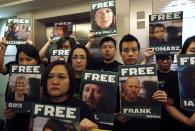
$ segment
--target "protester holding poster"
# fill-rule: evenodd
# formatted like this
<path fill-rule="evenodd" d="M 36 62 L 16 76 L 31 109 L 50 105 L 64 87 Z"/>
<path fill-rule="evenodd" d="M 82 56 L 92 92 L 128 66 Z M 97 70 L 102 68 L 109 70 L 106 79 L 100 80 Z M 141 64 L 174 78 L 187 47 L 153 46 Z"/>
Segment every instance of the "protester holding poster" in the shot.
<path fill-rule="evenodd" d="M 96 35 L 112 34 L 116 34 L 116 13 L 115 0 L 105 0 L 101 1 L 97 0 L 92 0 L 91 11 L 91 18 L 92 28 L 95 32 Z"/>
<path fill-rule="evenodd" d="M 35 65 L 40 64 L 40 58 L 38 52 L 34 46 L 27 44 L 23 45 L 19 45 L 17 49 L 16 60 L 17 61 L 14 61 L 10 62 L 5 65 L 3 65 L 3 63 L 5 51 L 7 47 L 7 42 L 8 41 L 4 40 L 0 42 L 1 49 L 0 53 L 0 57 L 2 61 L 0 61 L 0 72 L 5 75 L 9 73 L 10 71 L 10 66 L 11 64 L 26 65 Z M 4 113 L 6 120 L 7 118 L 6 124 L 6 128 L 9 130 L 17 130 L 24 131 L 28 130 L 29 123 L 30 119 L 30 114 L 28 113 L 16 113 L 9 109 L 6 109 Z M 6 92 L 5 99 L 7 102 L 7 94 Z"/>
<path fill-rule="evenodd" d="M 149 38 L 149 46 L 155 48 L 156 53 L 166 53 L 168 52 L 175 53 L 180 51 L 182 44 L 182 28 L 183 12 L 179 11 L 181 12 L 162 13 L 160 14 L 153 14 L 149 16 Z"/>
<path fill-rule="evenodd" d="M 84 103 L 82 101 L 78 100 L 75 98 L 73 96 L 75 86 L 75 82 L 74 75 L 69 65 L 63 61 L 56 61 L 54 62 L 49 64 L 45 70 L 45 71 L 42 76 L 43 93 L 44 99 L 44 103 L 49 104 L 60 105 L 74 107 L 80 107 L 80 130 L 85 130 L 93 128 L 98 128 L 98 127 L 94 122 L 94 120 L 88 106 Z"/>
<path fill-rule="evenodd" d="M 133 36 L 129 34 L 125 35 L 125 37 L 124 35 L 119 44 L 119 48 L 120 54 L 124 63 L 124 65 L 133 65 L 137 64 L 139 59 L 140 53 L 140 45 L 138 39 Z M 118 113 L 117 114 L 117 118 L 118 122 L 115 123 L 114 128 L 117 130 L 127 130 L 132 129 L 136 130 L 151 129 L 158 129 L 158 125 L 154 125 L 153 123 L 154 121 L 149 120 L 137 119 L 133 119 L 129 120 L 126 118 L 124 118 L 122 114 Z M 152 95 L 153 100 L 155 100 L 162 103 L 166 103 L 167 101 L 167 99 L 166 92 L 159 90 L 155 92 Z M 151 48 L 147 48 L 144 54 L 145 55 L 144 62 L 143 60 L 142 64 L 148 63 L 149 59 L 153 54 L 153 50 Z M 143 126 L 140 126 L 141 125 Z"/>
<path fill-rule="evenodd" d="M 82 74 L 85 69 L 91 69 L 91 56 L 89 51 L 85 46 L 81 45 L 78 45 L 76 46 L 71 50 L 69 55 L 67 63 L 68 61 L 69 65 L 70 63 L 72 67 L 73 68 L 76 81 L 76 85 L 75 92 L 74 96 L 78 98 L 79 98 L 80 91 L 80 87 Z"/>
<path fill-rule="evenodd" d="M 181 100 L 180 102 L 179 90 L 179 86 L 178 83 L 176 88 L 174 88 L 174 87 L 169 89 L 169 92 L 174 92 L 175 95 L 172 95 L 168 96 L 172 103 L 166 105 L 166 109 L 169 114 L 173 117 L 174 121 L 175 129 L 180 130 L 186 130 L 193 131 L 195 126 L 194 120 L 195 118 L 194 112 L 190 111 L 183 110 L 180 105 Z M 187 38 L 184 43 L 183 46 L 181 53 L 182 54 L 195 54 L 194 51 L 193 47 L 195 47 L 194 45 L 195 41 L 195 36 L 193 36 L 188 38 Z M 170 80 L 171 84 L 173 81 L 174 80 Z"/>

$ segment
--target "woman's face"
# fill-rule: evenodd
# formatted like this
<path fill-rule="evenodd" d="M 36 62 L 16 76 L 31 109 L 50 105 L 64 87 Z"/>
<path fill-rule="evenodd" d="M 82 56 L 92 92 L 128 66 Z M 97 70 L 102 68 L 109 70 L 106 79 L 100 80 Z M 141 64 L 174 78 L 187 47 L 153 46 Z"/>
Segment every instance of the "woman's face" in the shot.
<path fill-rule="evenodd" d="M 186 52 L 186 54 L 195 54 L 195 42 L 191 42 L 191 43 L 187 49 Z"/>
<path fill-rule="evenodd" d="M 73 53 L 71 60 L 72 58 L 72 65 L 73 69 L 77 72 L 81 72 L 86 68 L 87 62 L 87 55 L 85 51 L 81 48 L 78 48 L 74 50 Z"/>
<path fill-rule="evenodd" d="M 18 56 L 18 64 L 21 65 L 36 65 L 38 63 L 36 59 L 31 57 L 27 55 L 23 52 L 20 52 Z"/>
<path fill-rule="evenodd" d="M 65 69 L 64 65 L 57 65 L 53 67 L 48 76 L 47 85 L 48 94 L 53 97 L 66 97 L 68 96 L 68 92 L 70 87 L 70 82 L 68 72 L 66 68 Z"/>
<path fill-rule="evenodd" d="M 95 16 L 95 20 L 97 24 L 100 28 L 109 28 L 109 27 L 112 23 L 114 14 L 113 13 L 111 9 L 109 8 L 103 8 L 98 10 L 97 9 Z"/>

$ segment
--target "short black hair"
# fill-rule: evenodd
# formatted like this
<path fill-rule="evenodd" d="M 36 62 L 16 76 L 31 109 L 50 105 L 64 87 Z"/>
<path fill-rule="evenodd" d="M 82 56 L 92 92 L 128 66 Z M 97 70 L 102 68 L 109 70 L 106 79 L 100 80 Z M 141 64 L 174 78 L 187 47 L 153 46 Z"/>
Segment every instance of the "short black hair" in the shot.
<path fill-rule="evenodd" d="M 153 27 L 153 34 L 156 27 L 160 27 L 164 28 L 165 31 L 165 25 L 163 24 L 157 23 L 159 24 L 154 24 Z"/>
<path fill-rule="evenodd" d="M 122 52 L 122 46 L 123 42 L 127 42 L 136 41 L 138 48 L 139 51 L 140 49 L 140 44 L 137 38 L 130 34 L 128 34 L 124 36 L 123 37 L 120 41 L 119 46 L 119 51 Z"/>
<path fill-rule="evenodd" d="M 57 45 L 57 49 L 58 49 L 62 48 L 64 43 L 67 41 L 71 42 L 70 43 L 70 47 L 73 48 L 76 44 L 76 43 L 75 39 L 67 36 L 65 36 L 61 37 L 56 43 Z"/>
<path fill-rule="evenodd" d="M 171 55 L 171 59 L 173 62 L 174 58 L 174 54 L 160 54 L 156 55 L 156 60 L 168 59 Z"/>
<path fill-rule="evenodd" d="M 43 93 L 44 101 L 47 102 L 51 102 L 51 97 L 48 92 L 47 87 L 47 82 L 50 71 L 57 65 L 63 65 L 66 70 L 67 70 L 69 78 L 70 83 L 69 92 L 68 90 L 69 96 L 70 97 L 72 97 L 75 90 L 75 84 L 76 86 L 75 82 L 74 73 L 70 65 L 69 66 L 66 62 L 57 60 L 58 61 L 55 61 L 49 64 L 45 69 L 42 75 L 41 80 L 41 84 L 43 88 Z"/>
<path fill-rule="evenodd" d="M 194 36 L 188 37 L 185 41 L 182 48 L 181 53 L 182 54 L 186 54 L 186 52 L 188 48 L 192 42 L 195 42 L 195 34 Z"/>
<path fill-rule="evenodd" d="M 100 42 L 100 49 L 104 43 L 110 41 L 112 41 L 116 49 L 116 40 L 114 38 L 110 37 L 106 37 L 102 38 L 102 40 Z"/>
<path fill-rule="evenodd" d="M 26 55 L 35 59 L 36 59 L 38 64 L 40 64 L 40 58 L 39 53 L 35 47 L 34 46 L 27 43 L 26 44 L 18 45 L 17 47 L 16 62 L 20 61 L 19 60 L 19 54 L 22 52 L 26 54 Z"/>

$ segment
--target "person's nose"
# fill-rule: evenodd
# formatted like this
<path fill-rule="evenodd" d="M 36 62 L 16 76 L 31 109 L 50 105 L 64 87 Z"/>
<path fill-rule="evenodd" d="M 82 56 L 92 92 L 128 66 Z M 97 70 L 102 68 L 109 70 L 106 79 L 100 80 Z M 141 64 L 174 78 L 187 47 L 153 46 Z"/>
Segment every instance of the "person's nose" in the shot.
<path fill-rule="evenodd" d="M 94 91 L 90 90 L 87 95 L 88 100 L 89 99 L 93 99 L 93 92 Z"/>
<path fill-rule="evenodd" d="M 54 77 L 53 79 L 52 77 L 52 84 L 58 84 L 59 82 L 58 78 Z"/>
<path fill-rule="evenodd" d="M 134 53 L 130 50 L 128 53 L 128 56 L 132 56 L 133 54 Z"/>
<path fill-rule="evenodd" d="M 81 62 L 81 58 L 77 58 L 76 61 L 78 63 L 80 63 Z"/>

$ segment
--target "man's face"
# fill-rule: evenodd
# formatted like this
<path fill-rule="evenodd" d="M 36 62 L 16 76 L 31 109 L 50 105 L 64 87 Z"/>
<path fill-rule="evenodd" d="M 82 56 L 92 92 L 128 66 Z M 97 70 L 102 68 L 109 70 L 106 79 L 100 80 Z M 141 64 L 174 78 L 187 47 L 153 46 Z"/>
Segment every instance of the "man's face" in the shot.
<path fill-rule="evenodd" d="M 99 104 L 101 104 L 103 93 L 102 88 L 95 84 L 85 84 L 83 92 L 82 100 L 91 108 L 89 109 L 95 109 L 97 108 Z"/>
<path fill-rule="evenodd" d="M 139 54 L 140 54 L 138 47 L 138 43 L 135 41 L 130 41 L 128 42 L 123 42 L 122 45 L 122 51 L 120 53 L 123 61 L 125 65 L 131 65 L 136 64 L 139 58 Z"/>
<path fill-rule="evenodd" d="M 124 89 L 125 99 L 127 102 L 131 102 L 136 100 L 138 98 L 139 94 L 141 88 L 139 79 L 134 77 L 130 77 L 132 78 L 129 78 L 126 80 Z"/>
<path fill-rule="evenodd" d="M 165 35 L 165 31 L 164 27 L 155 27 L 154 30 L 153 36 L 158 39 L 163 40 L 164 40 Z"/>
<path fill-rule="evenodd" d="M 186 54 L 195 54 L 195 42 L 191 42 L 189 46 L 186 51 Z"/>
<path fill-rule="evenodd" d="M 157 60 L 157 65 L 158 63 L 159 70 L 165 71 L 169 71 L 171 66 L 172 62 L 171 56 L 169 56 L 165 58 L 161 58 Z"/>
<path fill-rule="evenodd" d="M 25 78 L 20 78 L 22 79 L 18 79 L 16 82 L 16 91 L 18 95 L 23 95 L 25 92 L 26 86 L 26 82 Z"/>
<path fill-rule="evenodd" d="M 101 47 L 101 48 L 100 52 L 101 50 L 101 54 L 103 58 L 105 61 L 109 61 L 113 60 L 116 52 L 116 49 L 113 42 L 111 41 L 106 41 L 108 42 L 104 42 Z"/>
<path fill-rule="evenodd" d="M 57 26 L 57 32 L 56 32 L 58 36 L 63 36 L 64 34 L 63 27 L 59 26 L 58 28 Z"/>

